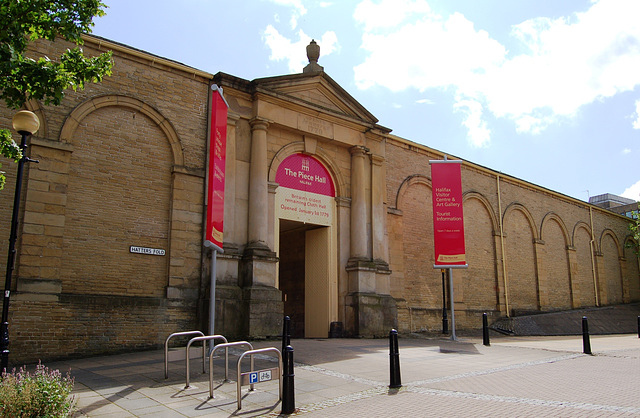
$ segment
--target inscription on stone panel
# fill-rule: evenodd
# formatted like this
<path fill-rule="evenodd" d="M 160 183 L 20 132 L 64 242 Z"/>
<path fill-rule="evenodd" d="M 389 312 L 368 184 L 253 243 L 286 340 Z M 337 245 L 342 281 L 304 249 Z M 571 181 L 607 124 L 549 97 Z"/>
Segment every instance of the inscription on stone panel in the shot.
<path fill-rule="evenodd" d="M 333 138 L 333 125 L 326 121 L 311 116 L 303 115 L 298 115 L 298 129 L 320 136 L 329 138 Z"/>

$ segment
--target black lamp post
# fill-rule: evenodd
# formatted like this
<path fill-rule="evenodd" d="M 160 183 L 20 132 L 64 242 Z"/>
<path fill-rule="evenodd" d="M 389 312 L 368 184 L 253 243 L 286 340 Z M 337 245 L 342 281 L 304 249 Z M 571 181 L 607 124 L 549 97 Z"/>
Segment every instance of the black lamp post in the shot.
<path fill-rule="evenodd" d="M 14 115 L 13 120 L 13 127 L 21 136 L 21 141 L 20 148 L 22 152 L 22 157 L 19 161 L 16 177 L 16 183 L 9 245 L 5 286 L 2 315 L 2 322 L 0 326 L 0 372 L 4 373 L 8 369 L 9 345 L 9 336 L 8 323 L 9 305 L 12 275 L 14 268 L 16 251 L 15 246 L 17 239 L 17 235 L 19 220 L 19 211 L 22 180 L 25 162 L 32 161 L 26 156 L 27 138 L 39 129 L 40 123 L 36 115 L 32 112 L 25 110 L 21 110 Z"/>

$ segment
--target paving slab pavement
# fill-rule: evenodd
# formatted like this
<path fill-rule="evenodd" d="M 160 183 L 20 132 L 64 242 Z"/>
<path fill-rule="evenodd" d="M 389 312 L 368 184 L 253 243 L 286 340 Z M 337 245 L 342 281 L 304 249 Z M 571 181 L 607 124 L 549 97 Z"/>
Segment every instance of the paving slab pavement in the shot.
<path fill-rule="evenodd" d="M 537 416 L 587 417 L 616 416 L 640 416 L 640 340 L 637 335 L 591 336 L 592 355 L 582 354 L 582 336 L 556 337 L 492 337 L 490 346 L 483 346 L 481 338 L 459 337 L 457 341 L 437 336 L 399 339 L 402 388 L 390 390 L 389 342 L 385 339 L 307 339 L 293 340 L 295 366 L 295 404 L 298 410 L 291 416 L 342 417 Z M 237 409 L 235 366 L 240 351 L 231 350 L 230 381 L 224 382 L 224 354 L 214 359 L 214 398 L 209 399 L 209 375 L 203 372 L 201 355 L 194 349 L 190 363 L 190 388 L 185 388 L 185 360 L 169 362 L 169 379 L 164 378 L 164 352 L 160 350 L 57 362 L 46 365 L 63 371 L 70 370 L 75 379 L 74 395 L 78 398 L 76 417 L 238 417 L 279 416 L 282 408 L 277 380 L 257 384 L 254 391 L 249 391 L 249 386 L 242 386 L 242 409 Z M 257 356 L 255 370 L 274 368 L 273 356 Z M 253 341 L 254 347 L 280 347 L 280 341 Z"/>

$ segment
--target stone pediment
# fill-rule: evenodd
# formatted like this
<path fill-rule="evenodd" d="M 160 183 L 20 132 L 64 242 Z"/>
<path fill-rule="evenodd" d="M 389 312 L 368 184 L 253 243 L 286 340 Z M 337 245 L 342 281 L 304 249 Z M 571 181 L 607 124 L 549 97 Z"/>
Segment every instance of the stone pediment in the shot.
<path fill-rule="evenodd" d="M 299 74 L 259 79 L 252 82 L 258 91 L 268 95 L 272 95 L 308 107 L 312 107 L 320 111 L 331 113 L 358 120 L 368 124 L 375 124 L 379 121 L 367 110 L 324 72 L 320 72 L 313 75 L 307 74 Z"/>

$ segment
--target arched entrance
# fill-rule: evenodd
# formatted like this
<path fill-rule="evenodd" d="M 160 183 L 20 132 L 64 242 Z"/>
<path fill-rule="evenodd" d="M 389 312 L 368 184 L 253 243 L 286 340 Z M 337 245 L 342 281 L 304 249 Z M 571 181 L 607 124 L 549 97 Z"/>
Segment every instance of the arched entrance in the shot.
<path fill-rule="evenodd" d="M 300 153 L 291 155 L 281 162 L 276 174 L 276 182 L 280 185 L 276 190 L 276 223 L 278 232 L 276 246 L 279 258 L 278 285 L 283 294 L 285 315 L 291 316 L 292 336 L 299 338 L 327 338 L 331 322 L 337 321 L 337 238 L 335 224 L 335 190 L 331 176 L 325 167 L 314 157 Z"/>

